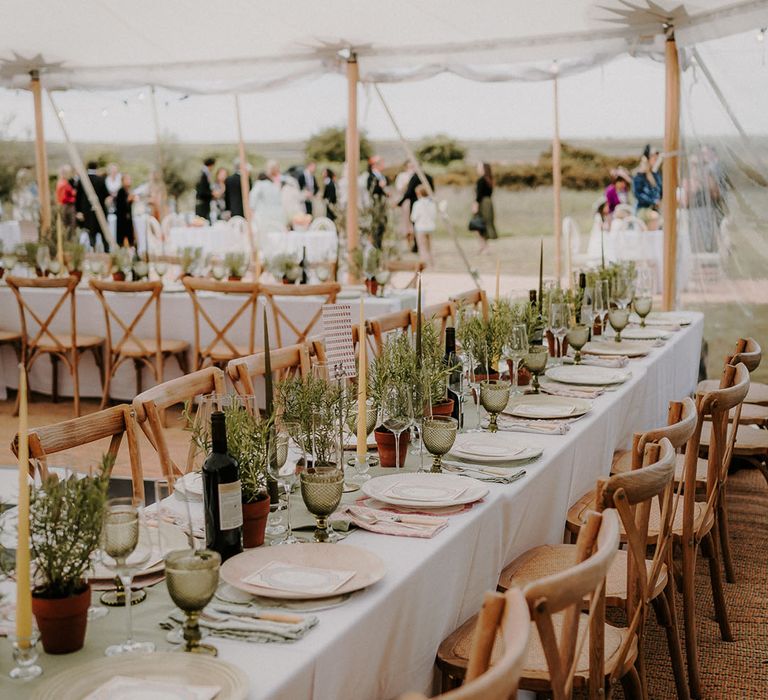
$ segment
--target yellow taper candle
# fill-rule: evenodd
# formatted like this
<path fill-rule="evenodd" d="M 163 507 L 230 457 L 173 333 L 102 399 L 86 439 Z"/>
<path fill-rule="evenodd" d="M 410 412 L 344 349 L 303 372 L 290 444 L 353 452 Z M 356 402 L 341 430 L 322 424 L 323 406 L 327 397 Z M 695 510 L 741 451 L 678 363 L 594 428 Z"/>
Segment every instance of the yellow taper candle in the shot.
<path fill-rule="evenodd" d="M 64 262 L 63 232 L 63 227 L 61 215 L 57 215 L 57 259 L 60 266 L 60 270 L 59 274 L 63 275 L 65 271 Z"/>
<path fill-rule="evenodd" d="M 20 644 L 32 635 L 32 616 L 30 570 L 30 512 L 28 470 L 28 419 L 26 373 L 21 365 L 19 383 L 19 403 L 18 454 L 19 476 L 18 511 L 18 540 L 16 554 L 16 635 Z"/>
<path fill-rule="evenodd" d="M 367 419 L 366 413 L 367 389 L 367 364 L 366 341 L 364 310 L 364 305 L 362 297 L 360 303 L 359 344 L 358 400 L 357 439 L 357 456 L 360 461 L 365 460 L 367 452 L 367 433 L 366 429 Z"/>

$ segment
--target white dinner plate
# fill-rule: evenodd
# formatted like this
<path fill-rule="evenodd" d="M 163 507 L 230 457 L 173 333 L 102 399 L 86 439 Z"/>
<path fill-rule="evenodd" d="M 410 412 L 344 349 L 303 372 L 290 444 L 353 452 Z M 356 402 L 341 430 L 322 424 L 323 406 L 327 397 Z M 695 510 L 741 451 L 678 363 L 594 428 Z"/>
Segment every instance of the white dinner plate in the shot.
<path fill-rule="evenodd" d="M 127 654 L 100 658 L 81 664 L 73 663 L 71 667 L 44 679 L 32 696 L 36 700 L 81 700 L 116 676 L 198 686 L 217 686 L 222 688 L 216 696 L 217 700 L 240 700 L 247 697 L 250 684 L 245 673 L 237 667 L 218 659 L 203 655 L 172 652 L 156 652 L 148 654 Z M 109 700 L 117 700 L 112 694 Z"/>
<path fill-rule="evenodd" d="M 375 554 L 368 550 L 345 544 L 331 544 L 307 543 L 288 546 L 254 548 L 230 558 L 221 565 L 220 574 L 222 580 L 234 587 L 264 598 L 297 599 L 305 600 L 335 597 L 370 586 L 380 580 L 386 573 L 384 562 Z M 257 586 L 243 580 L 271 563 L 344 571 L 354 571 L 354 575 L 332 592 L 313 593 L 307 590 L 300 592 L 282 590 L 278 588 Z"/>
<path fill-rule="evenodd" d="M 631 328 L 626 328 L 622 333 L 622 337 L 629 340 L 648 340 L 667 339 L 672 336 L 672 332 L 664 330 L 660 328 L 648 327 L 635 327 Z"/>
<path fill-rule="evenodd" d="M 672 311 L 668 312 L 656 311 L 652 311 L 646 318 L 646 323 L 653 324 L 675 326 L 686 326 L 691 324 L 691 319 L 679 312 Z M 630 316 L 630 323 L 640 323 L 640 317 L 633 312 Z"/>
<path fill-rule="evenodd" d="M 614 340 L 595 340 L 587 343 L 582 349 L 582 353 L 594 355 L 604 355 L 634 357 L 640 357 L 649 354 L 650 350 L 648 345 L 636 342 L 629 342 L 625 340 L 618 342 Z"/>
<path fill-rule="evenodd" d="M 562 397 L 543 394 L 532 394 L 527 396 L 513 397 L 503 413 L 517 417 L 532 419 L 551 419 L 572 418 L 583 415 L 592 409 L 592 402 L 584 399 Z"/>
<path fill-rule="evenodd" d="M 632 374 L 624 370 L 603 367 L 580 365 L 563 365 L 550 368 L 546 370 L 545 376 L 554 381 L 569 384 L 595 386 L 601 386 L 624 383 Z"/>
<path fill-rule="evenodd" d="M 454 475 L 426 473 L 402 473 L 373 478 L 362 485 L 363 493 L 384 503 L 415 508 L 435 508 L 472 503 L 484 497 L 489 491 L 488 487 L 478 482 Z M 409 491 L 413 494 L 413 498 L 406 497 Z M 393 486 L 396 494 L 392 496 Z M 457 496 L 451 495 L 458 492 Z M 401 493 L 405 497 L 399 497 Z"/>
<path fill-rule="evenodd" d="M 457 435 L 456 440 L 448 455 L 465 461 L 488 464 L 508 464 L 531 459 L 538 456 L 544 451 L 540 448 L 530 446 L 515 436 L 498 432 L 496 433 L 464 433 Z"/>

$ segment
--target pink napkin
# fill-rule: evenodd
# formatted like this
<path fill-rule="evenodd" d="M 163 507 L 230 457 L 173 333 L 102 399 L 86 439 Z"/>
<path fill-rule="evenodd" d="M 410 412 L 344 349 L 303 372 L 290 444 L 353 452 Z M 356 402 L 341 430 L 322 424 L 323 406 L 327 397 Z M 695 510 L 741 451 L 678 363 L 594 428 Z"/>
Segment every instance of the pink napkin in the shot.
<path fill-rule="evenodd" d="M 552 395 L 573 398 L 595 399 L 603 393 L 604 389 L 598 387 L 582 386 L 578 389 L 574 388 L 569 385 L 565 385 L 558 383 L 545 380 L 540 382 L 540 390 L 545 393 Z"/>
<path fill-rule="evenodd" d="M 448 520 L 443 517 L 436 517 L 429 515 L 406 514 L 398 515 L 391 512 L 360 506 L 346 505 L 341 512 L 347 515 L 356 526 L 369 531 L 387 535 L 422 538 L 431 538 L 448 525 Z M 396 521 L 401 518 L 401 522 Z"/>
<path fill-rule="evenodd" d="M 553 420 L 528 420 L 515 418 L 504 415 L 500 415 L 497 419 L 498 425 L 501 430 L 507 430 L 517 432 L 526 432 L 540 434 L 563 435 L 568 431 L 569 427 L 568 422 Z"/>

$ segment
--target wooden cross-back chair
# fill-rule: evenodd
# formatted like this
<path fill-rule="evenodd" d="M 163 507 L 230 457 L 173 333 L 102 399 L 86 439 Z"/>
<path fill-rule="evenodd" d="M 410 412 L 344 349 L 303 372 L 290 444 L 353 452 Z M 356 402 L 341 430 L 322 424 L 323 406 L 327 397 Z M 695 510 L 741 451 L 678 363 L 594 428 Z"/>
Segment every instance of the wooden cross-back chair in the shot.
<path fill-rule="evenodd" d="M 624 628 L 616 628 L 605 623 L 605 581 L 619 546 L 619 520 L 615 510 L 609 508 L 601 513 L 592 512 L 573 549 L 573 555 L 568 565 L 545 573 L 526 583 L 523 589 L 533 621 L 527 658 L 518 688 L 549 694 L 556 700 L 570 698 L 574 689 L 584 690 L 590 698 L 601 698 L 607 676 L 620 678 L 630 697 L 640 697 L 639 690 L 640 683 L 634 668 L 636 649 L 634 637 Z M 441 670 L 444 682 L 463 678 L 466 672 L 468 640 L 476 619 L 472 617 L 442 643 L 438 652 L 437 666 Z M 585 603 L 590 613 L 581 613 Z"/>
<path fill-rule="evenodd" d="M 172 485 L 176 477 L 190 470 L 197 449 L 191 439 L 184 468 L 180 468 L 172 458 L 167 431 L 161 418 L 162 412 L 169 407 L 179 404 L 191 405 L 199 397 L 210 394 L 222 396 L 226 393 L 224 372 L 217 367 L 210 366 L 179 378 L 168 381 L 150 388 L 134 398 L 133 405 L 137 422 L 159 456 L 163 475 Z"/>
<path fill-rule="evenodd" d="M 379 316 L 367 322 L 366 326 L 373 338 L 373 342 L 370 346 L 373 351 L 373 357 L 380 355 L 384 347 L 386 334 L 396 331 L 400 331 L 407 332 L 413 328 L 414 316 L 410 310 L 406 309 L 399 311 L 393 312 Z"/>
<path fill-rule="evenodd" d="M 279 381 L 287 377 L 308 375 L 311 368 L 311 357 L 315 353 L 312 345 L 302 343 L 275 349 L 270 352 L 271 367 L 274 381 Z M 265 377 L 266 351 L 229 361 L 226 372 L 238 395 L 247 396 L 255 395 L 255 381 L 257 377 Z"/>
<path fill-rule="evenodd" d="M 762 350 L 758 342 L 752 337 L 738 339 L 733 352 L 725 358 L 724 366 L 730 364 L 735 365 L 742 363 L 746 366 L 750 374 L 759 368 L 762 358 Z M 745 404 L 763 407 L 768 407 L 768 384 L 757 382 L 752 382 Z M 721 387 L 721 379 L 710 379 L 699 382 L 696 393 L 704 393 Z M 742 421 L 747 421 L 752 409 L 746 406 L 742 412 Z"/>
<path fill-rule="evenodd" d="M 444 343 L 446 329 L 449 324 L 455 325 L 455 307 L 452 302 L 448 301 L 427 306 L 422 309 L 423 322 L 432 322 L 439 331 L 441 340 Z M 412 311 L 412 326 L 415 327 L 417 319 L 417 311 Z"/>
<path fill-rule="evenodd" d="M 162 281 L 124 282 L 102 281 L 91 279 L 89 284 L 104 309 L 106 334 L 105 377 L 101 408 L 106 405 L 110 397 L 111 380 L 121 365 L 129 361 L 133 361 L 136 378 L 136 395 L 142 392 L 142 368 L 147 367 L 153 375 L 156 383 L 162 382 L 164 377 L 164 365 L 166 358 L 175 357 L 183 374 L 188 373 L 187 358 L 189 343 L 183 340 L 163 339 L 161 313 L 161 295 L 163 287 Z M 138 311 L 131 316 L 117 311 L 110 305 L 109 296 L 105 293 L 117 295 L 123 294 L 144 295 L 144 300 Z M 154 337 L 139 337 L 136 330 L 140 322 L 154 306 Z"/>
<path fill-rule="evenodd" d="M 530 620 L 527 602 L 520 589 L 512 589 L 503 594 L 496 592 L 487 592 L 473 632 L 465 680 L 461 687 L 437 696 L 441 700 L 508 700 L 514 697 L 517 691 L 519 677 L 524 666 L 530 630 Z M 491 666 L 491 657 L 497 638 L 501 641 L 504 650 Z M 399 700 L 427 700 L 421 693 L 406 693 Z"/>
<path fill-rule="evenodd" d="M 186 277 L 182 280 L 193 304 L 194 318 L 194 347 L 195 369 L 200 369 L 208 364 L 220 366 L 232 359 L 254 353 L 257 349 L 255 345 L 257 305 L 260 286 L 257 282 L 233 281 L 218 281 L 200 278 Z M 200 297 L 201 291 L 221 295 L 225 298 L 241 298 L 242 302 L 230 313 L 213 314 Z M 237 322 L 243 317 L 247 318 L 249 325 L 247 345 L 235 344 L 228 336 Z M 204 344 L 201 339 L 202 329 L 213 334 L 213 339 Z"/>
<path fill-rule="evenodd" d="M 457 311 L 462 307 L 469 306 L 481 312 L 483 320 L 487 320 L 489 315 L 489 305 L 485 291 L 480 289 L 475 289 L 450 297 L 449 301 L 453 303 Z"/>
<path fill-rule="evenodd" d="M 422 261 L 418 260 L 389 260 L 385 266 L 387 271 L 393 274 L 402 272 L 407 273 L 412 273 L 412 277 L 408 278 L 405 284 L 401 286 L 390 285 L 397 289 L 413 289 L 417 287 L 419 275 L 426 268 L 426 264 Z"/>
<path fill-rule="evenodd" d="M 132 406 L 125 404 L 121 404 L 101 411 L 50 425 L 34 428 L 28 431 L 30 466 L 30 472 L 34 477 L 32 460 L 35 460 L 41 478 L 48 477 L 47 456 L 70 450 L 111 437 L 106 454 L 116 459 L 124 435 L 127 443 L 130 463 L 133 496 L 143 501 L 144 497 L 143 473 Z M 14 439 L 11 446 L 14 455 L 18 456 L 18 433 Z"/>
<path fill-rule="evenodd" d="M 283 346 L 282 331 L 281 327 L 284 322 L 296 336 L 291 342 L 296 343 L 306 342 L 315 329 L 321 318 L 323 304 L 333 304 L 336 300 L 336 296 L 341 289 L 341 285 L 335 281 L 325 283 L 301 285 L 262 285 L 261 290 L 268 300 L 273 312 L 274 331 L 278 346 Z M 322 303 L 318 305 L 317 310 L 307 323 L 300 327 L 284 310 L 281 306 L 280 297 L 302 298 L 311 296 L 323 297 Z"/>
<path fill-rule="evenodd" d="M 97 365 L 102 370 L 104 337 L 77 334 L 76 293 L 78 279 L 73 276 L 65 278 L 23 278 L 10 276 L 5 279 L 18 302 L 22 341 L 21 359 L 27 376 L 36 361 L 44 355 L 49 355 L 52 363 L 52 397 L 54 402 L 58 402 L 58 362 L 63 362 L 69 370 L 73 381 L 73 399 L 75 416 L 80 416 L 79 375 L 80 355 L 86 351 L 92 352 Z M 35 289 L 60 290 L 60 296 L 51 306 L 49 311 L 38 313 L 25 295 Z M 65 306 L 69 301 L 69 332 L 61 334 L 54 332 L 51 327 Z M 18 411 L 18 394 L 15 410 Z"/>

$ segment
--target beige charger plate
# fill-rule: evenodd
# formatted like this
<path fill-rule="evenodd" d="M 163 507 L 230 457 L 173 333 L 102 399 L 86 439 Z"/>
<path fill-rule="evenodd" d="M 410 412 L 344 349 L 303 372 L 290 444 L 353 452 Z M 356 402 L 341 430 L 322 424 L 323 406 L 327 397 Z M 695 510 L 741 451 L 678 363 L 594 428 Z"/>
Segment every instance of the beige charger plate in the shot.
<path fill-rule="evenodd" d="M 222 687 L 216 700 L 241 700 L 247 697 L 250 682 L 244 672 L 230 664 L 204 655 L 169 652 L 157 652 L 148 654 L 131 654 L 101 658 L 71 667 L 45 680 L 32 696 L 33 700 L 81 700 L 117 675 L 156 681 L 175 682 L 182 684 L 205 686 L 215 685 Z"/>
<path fill-rule="evenodd" d="M 529 419 L 566 419 L 581 416 L 590 411 L 592 407 L 592 402 L 586 399 L 562 397 L 543 394 L 531 394 L 525 396 L 513 397 L 503 413 L 507 415 Z M 520 406 L 534 406 L 543 410 L 535 415 L 518 408 Z M 552 408 L 548 413 L 543 412 L 548 408 Z M 570 412 L 565 412 L 570 408 Z"/>
<path fill-rule="evenodd" d="M 587 343 L 581 350 L 582 353 L 591 355 L 614 356 L 639 357 L 648 355 L 650 351 L 650 347 L 646 344 L 638 342 L 624 341 L 617 342 L 614 340 L 594 340 Z"/>
<path fill-rule="evenodd" d="M 286 600 L 293 599 L 305 600 L 334 597 L 365 588 L 379 581 L 386 573 L 384 562 L 376 555 L 364 549 L 350 545 L 338 544 L 307 543 L 287 546 L 255 548 L 230 558 L 221 566 L 220 573 L 221 579 L 232 586 L 257 596 Z M 277 562 L 294 565 L 356 572 L 353 577 L 330 593 L 326 592 L 316 594 L 260 587 L 243 581 L 244 578 L 259 570 L 272 562 Z"/>

